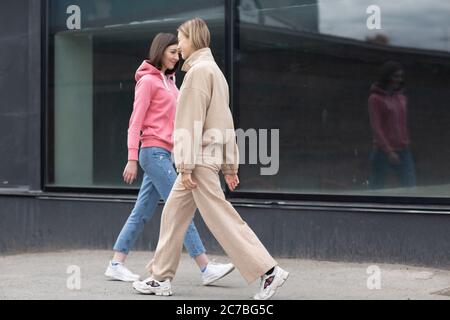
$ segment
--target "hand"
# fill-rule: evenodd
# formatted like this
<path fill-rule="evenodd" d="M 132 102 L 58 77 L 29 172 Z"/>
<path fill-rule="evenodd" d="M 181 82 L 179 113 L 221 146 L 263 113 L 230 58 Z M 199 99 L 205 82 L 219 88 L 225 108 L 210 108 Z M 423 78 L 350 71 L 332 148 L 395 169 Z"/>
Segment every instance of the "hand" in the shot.
<path fill-rule="evenodd" d="M 124 170 L 123 175 L 124 182 L 131 185 L 136 179 L 137 177 L 138 169 L 137 165 L 137 161 L 129 160 Z"/>
<path fill-rule="evenodd" d="M 197 186 L 197 185 L 192 179 L 192 175 L 187 173 L 182 173 L 182 182 L 185 188 L 189 190 L 195 189 Z"/>
<path fill-rule="evenodd" d="M 389 162 L 393 165 L 397 165 L 401 164 L 401 160 L 397 153 L 393 151 L 388 154 Z"/>
<path fill-rule="evenodd" d="M 234 174 L 230 175 L 225 175 L 224 177 L 227 184 L 230 190 L 233 191 L 236 189 L 239 184 L 239 179 L 237 174 Z"/>

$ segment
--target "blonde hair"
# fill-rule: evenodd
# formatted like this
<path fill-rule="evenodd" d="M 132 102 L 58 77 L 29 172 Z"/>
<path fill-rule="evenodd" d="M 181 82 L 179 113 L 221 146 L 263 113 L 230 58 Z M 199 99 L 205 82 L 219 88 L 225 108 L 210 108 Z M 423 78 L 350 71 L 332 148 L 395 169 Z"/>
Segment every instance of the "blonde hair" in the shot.
<path fill-rule="evenodd" d="M 204 20 L 200 18 L 194 18 L 183 23 L 177 30 L 183 33 L 186 37 L 190 39 L 195 50 L 198 50 L 204 48 L 209 47 L 210 43 L 210 32 Z"/>

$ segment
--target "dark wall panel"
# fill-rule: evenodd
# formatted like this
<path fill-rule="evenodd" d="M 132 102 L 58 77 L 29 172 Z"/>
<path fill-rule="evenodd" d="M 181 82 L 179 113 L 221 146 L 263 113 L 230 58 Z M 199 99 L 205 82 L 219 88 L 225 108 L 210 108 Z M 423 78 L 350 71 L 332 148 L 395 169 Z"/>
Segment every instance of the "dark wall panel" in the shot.
<path fill-rule="evenodd" d="M 2 153 L 0 159 L 0 188 L 11 188 L 38 189 L 40 185 L 40 113 L 41 103 L 40 98 L 41 76 L 40 71 L 41 57 L 40 53 L 41 1 L 35 0 L 1 0 L 0 5 L 0 21 L 2 21 L 0 31 L 0 144 Z"/>
<path fill-rule="evenodd" d="M 274 207 L 246 207 L 238 205 L 235 207 L 272 254 L 277 257 L 299 258 L 338 261 L 398 263 L 450 268 L 450 214 L 428 213 L 415 214 L 408 212 L 401 213 L 340 210 L 334 209 L 319 210 L 310 208 L 282 209 Z M 133 206 L 133 202 L 44 199 L 28 197 L 2 197 L 0 211 L 0 254 L 6 254 L 41 251 L 77 249 L 111 249 L 121 228 Z M 153 218 L 146 226 L 136 245 L 136 250 L 155 250 L 158 238 L 161 210 L 162 206 L 159 206 Z M 209 253 L 223 254 L 222 250 L 197 213 L 196 220 L 197 227 Z"/>

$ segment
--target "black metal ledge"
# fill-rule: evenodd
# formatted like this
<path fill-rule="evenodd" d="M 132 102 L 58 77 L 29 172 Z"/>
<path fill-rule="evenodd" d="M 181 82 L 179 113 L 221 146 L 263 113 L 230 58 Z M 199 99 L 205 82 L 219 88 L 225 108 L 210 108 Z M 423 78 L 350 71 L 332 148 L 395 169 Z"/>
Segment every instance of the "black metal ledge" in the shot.
<path fill-rule="evenodd" d="M 239 198 L 234 194 L 227 199 L 236 207 L 289 210 L 300 211 L 298 210 L 319 211 L 356 212 L 365 213 L 392 213 L 429 214 L 450 215 L 450 205 L 442 204 L 441 205 L 424 203 L 420 204 L 416 202 L 411 203 L 399 202 L 401 203 L 390 202 L 386 203 L 374 202 L 329 201 L 309 200 L 290 200 L 251 198 Z M 2 196 L 25 197 L 31 197 L 42 200 L 59 200 L 91 202 L 105 202 L 116 203 L 120 202 L 129 203 L 135 203 L 137 196 L 135 190 L 129 190 L 127 194 L 113 193 L 107 193 L 107 190 L 103 190 L 104 193 L 96 193 L 88 192 L 84 193 L 76 192 L 59 192 L 37 191 L 22 189 L 0 189 L 0 199 Z M 165 203 L 161 200 L 161 204 Z"/>
<path fill-rule="evenodd" d="M 450 268 L 450 215 L 447 207 L 361 203 L 342 203 L 307 201 L 290 201 L 232 198 L 231 201 L 239 213 L 275 257 L 298 258 L 334 261 L 397 263 L 425 266 Z M 3 190 L 0 194 L 0 254 L 79 249 L 111 249 L 124 223 L 133 208 L 136 195 L 89 195 L 78 193 L 59 193 Z M 136 244 L 134 250 L 155 250 L 158 239 L 161 212 L 163 207 L 161 203 Z M 223 250 L 208 230 L 198 213 L 194 221 L 209 253 L 224 254 Z"/>

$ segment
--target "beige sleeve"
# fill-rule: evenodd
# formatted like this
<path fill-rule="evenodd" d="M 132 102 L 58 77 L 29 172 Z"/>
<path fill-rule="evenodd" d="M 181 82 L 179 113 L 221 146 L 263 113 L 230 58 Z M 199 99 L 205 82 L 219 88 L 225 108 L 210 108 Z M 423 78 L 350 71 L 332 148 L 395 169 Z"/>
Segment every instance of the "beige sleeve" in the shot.
<path fill-rule="evenodd" d="M 202 144 L 203 128 L 206 117 L 206 112 L 209 102 L 209 98 L 202 90 L 194 88 L 184 88 L 180 93 L 177 107 L 175 123 L 176 125 L 174 135 L 174 155 L 175 165 L 179 173 L 190 173 L 194 170 L 196 163 L 196 156 L 201 150 Z"/>
<path fill-rule="evenodd" d="M 226 144 L 223 145 L 223 162 L 221 168 L 222 174 L 226 175 L 238 174 L 239 164 L 239 150 L 236 141 L 236 137 L 233 131 L 232 137 L 229 138 Z"/>

